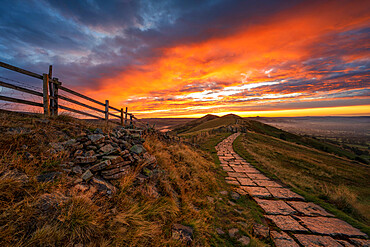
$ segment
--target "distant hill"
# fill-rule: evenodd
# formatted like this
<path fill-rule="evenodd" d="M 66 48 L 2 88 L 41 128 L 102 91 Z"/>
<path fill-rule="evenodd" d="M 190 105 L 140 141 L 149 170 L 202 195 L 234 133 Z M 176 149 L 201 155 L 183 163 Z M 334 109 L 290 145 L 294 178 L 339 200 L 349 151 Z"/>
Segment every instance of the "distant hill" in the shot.
<path fill-rule="evenodd" d="M 179 134 L 182 133 L 187 132 L 192 129 L 203 124 L 216 119 L 219 119 L 220 117 L 210 114 L 208 114 L 200 118 L 189 121 L 184 124 L 178 125 L 173 128 L 173 131 Z"/>
<path fill-rule="evenodd" d="M 140 120 L 147 123 L 151 126 L 155 126 L 156 129 L 162 131 L 166 131 L 170 130 L 176 126 L 182 125 L 188 122 L 194 120 L 198 120 L 195 118 L 144 118 L 140 119 Z"/>

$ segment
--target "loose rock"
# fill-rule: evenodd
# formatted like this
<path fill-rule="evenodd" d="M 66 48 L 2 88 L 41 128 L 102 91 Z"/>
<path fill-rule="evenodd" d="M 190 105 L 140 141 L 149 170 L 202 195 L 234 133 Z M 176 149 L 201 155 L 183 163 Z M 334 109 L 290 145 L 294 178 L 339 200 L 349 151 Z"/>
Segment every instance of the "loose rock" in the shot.
<path fill-rule="evenodd" d="M 238 239 L 238 243 L 239 242 L 244 246 L 248 246 L 250 243 L 250 238 L 246 236 L 242 236 L 242 237 Z"/>
<path fill-rule="evenodd" d="M 239 194 L 235 192 L 231 192 L 231 194 L 230 194 L 232 199 L 236 201 L 236 200 L 240 199 L 240 195 Z"/>
<path fill-rule="evenodd" d="M 224 235 L 225 233 L 221 228 L 217 228 L 215 229 L 218 234 L 220 235 Z"/>
<path fill-rule="evenodd" d="M 259 224 L 255 223 L 253 226 L 253 235 L 260 238 L 268 238 L 269 234 L 269 228 L 266 226 Z"/>
<path fill-rule="evenodd" d="M 232 228 L 230 229 L 229 229 L 228 233 L 231 238 L 234 238 L 235 236 L 239 231 L 240 230 L 236 228 Z"/>
<path fill-rule="evenodd" d="M 82 179 L 86 181 L 92 178 L 93 176 L 92 172 L 89 170 L 87 170 L 81 177 Z"/>
<path fill-rule="evenodd" d="M 174 224 L 172 228 L 172 236 L 173 238 L 178 240 L 187 244 L 190 244 L 193 240 L 193 230 L 191 227 L 182 225 L 180 224 Z"/>
<path fill-rule="evenodd" d="M 36 178 L 38 182 L 47 182 L 55 180 L 60 174 L 61 176 L 61 173 L 59 172 L 47 172 L 49 173 L 45 173 L 37 176 Z"/>

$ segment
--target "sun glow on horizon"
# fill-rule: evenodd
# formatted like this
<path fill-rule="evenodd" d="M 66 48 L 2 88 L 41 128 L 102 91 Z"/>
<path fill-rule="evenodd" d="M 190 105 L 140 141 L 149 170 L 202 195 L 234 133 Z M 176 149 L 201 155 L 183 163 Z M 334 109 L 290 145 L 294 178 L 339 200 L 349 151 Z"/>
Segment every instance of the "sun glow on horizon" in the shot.
<path fill-rule="evenodd" d="M 183 115 L 167 115 L 161 116 L 158 118 L 197 118 L 202 117 L 207 114 L 222 116 L 229 114 L 234 114 L 243 117 L 300 117 L 331 116 L 370 116 L 369 109 L 370 109 L 370 105 L 363 105 L 359 106 L 353 106 L 331 107 L 310 108 L 302 109 L 273 110 L 249 111 L 238 111 L 230 112 L 226 111 L 218 112 L 200 113 L 191 114 Z M 151 113 L 150 115 L 137 113 L 139 117 L 144 118 L 148 118 L 152 116 Z"/>

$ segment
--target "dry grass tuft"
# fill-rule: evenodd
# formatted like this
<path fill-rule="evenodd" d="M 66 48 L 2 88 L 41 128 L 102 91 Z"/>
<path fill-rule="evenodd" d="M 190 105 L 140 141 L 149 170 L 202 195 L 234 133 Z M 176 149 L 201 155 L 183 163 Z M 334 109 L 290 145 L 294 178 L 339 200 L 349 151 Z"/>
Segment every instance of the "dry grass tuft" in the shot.
<path fill-rule="evenodd" d="M 81 242 L 86 243 L 96 238 L 99 238 L 102 227 L 99 223 L 102 217 L 98 207 L 88 198 L 82 197 L 73 197 L 66 202 L 62 207 L 62 211 L 58 218 L 61 223 L 60 228 L 64 230 L 68 237 L 71 242 Z"/>

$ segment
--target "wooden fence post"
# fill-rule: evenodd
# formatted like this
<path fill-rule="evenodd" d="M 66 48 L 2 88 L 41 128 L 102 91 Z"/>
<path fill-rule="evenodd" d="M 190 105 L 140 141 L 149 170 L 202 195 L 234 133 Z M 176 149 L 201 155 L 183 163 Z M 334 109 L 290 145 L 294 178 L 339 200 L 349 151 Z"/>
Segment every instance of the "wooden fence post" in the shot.
<path fill-rule="evenodd" d="M 120 118 L 122 127 L 124 123 L 124 116 L 123 118 L 124 112 L 122 107 L 120 111 Z"/>
<path fill-rule="evenodd" d="M 132 121 L 133 117 L 134 116 L 130 115 L 130 126 L 132 127 L 133 126 L 133 122 Z"/>
<path fill-rule="evenodd" d="M 109 117 L 109 100 L 106 100 L 105 103 L 105 120 L 108 121 Z"/>
<path fill-rule="evenodd" d="M 50 108 L 51 116 L 54 116 L 54 101 L 53 103 L 54 99 L 54 87 L 52 81 L 52 65 L 49 65 L 48 81 L 49 91 Z"/>
<path fill-rule="evenodd" d="M 56 83 L 53 83 L 54 87 L 54 112 L 55 116 L 58 116 L 58 110 L 59 106 L 58 101 L 58 89 L 60 84 L 61 84 L 58 80 L 58 78 L 54 78 L 54 79 Z"/>
<path fill-rule="evenodd" d="M 44 115 L 49 116 L 50 116 L 50 112 L 49 95 L 48 89 L 49 79 L 48 74 L 43 74 L 43 99 L 44 111 Z"/>
<path fill-rule="evenodd" d="M 50 65 L 49 68 L 48 78 L 49 82 L 50 102 L 50 104 L 51 116 L 55 116 L 55 85 L 52 80 L 52 65 Z"/>
<path fill-rule="evenodd" d="M 127 116 L 128 111 L 128 107 L 126 107 L 125 116 L 125 120 L 124 124 L 126 127 L 127 123 L 127 118 L 128 114 Z"/>

